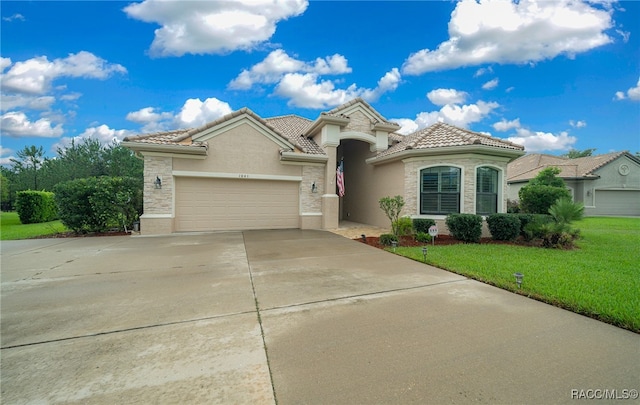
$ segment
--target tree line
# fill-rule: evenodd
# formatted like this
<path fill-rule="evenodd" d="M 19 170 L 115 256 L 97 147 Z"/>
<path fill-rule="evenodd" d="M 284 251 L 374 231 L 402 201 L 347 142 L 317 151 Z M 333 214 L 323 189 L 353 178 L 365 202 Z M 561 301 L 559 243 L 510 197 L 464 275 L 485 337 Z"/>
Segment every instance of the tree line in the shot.
<path fill-rule="evenodd" d="M 70 145 L 56 149 L 57 156 L 53 158 L 45 157 L 43 147 L 33 145 L 25 147 L 16 153 L 17 158 L 13 159 L 10 167 L 0 167 L 0 194 L 1 210 L 10 211 L 15 207 L 16 193 L 23 190 L 54 191 L 55 186 L 61 183 L 78 179 L 105 177 L 118 177 L 135 179 L 141 190 L 143 179 L 143 161 L 132 152 L 115 141 L 105 146 L 98 140 L 94 138 L 85 138 L 78 142 L 72 141 Z"/>

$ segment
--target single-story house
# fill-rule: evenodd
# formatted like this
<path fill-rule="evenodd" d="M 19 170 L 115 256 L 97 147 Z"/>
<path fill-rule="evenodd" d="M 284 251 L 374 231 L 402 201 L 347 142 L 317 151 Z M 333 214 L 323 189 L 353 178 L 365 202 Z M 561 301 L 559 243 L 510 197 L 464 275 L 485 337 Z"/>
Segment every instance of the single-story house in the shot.
<path fill-rule="evenodd" d="M 571 191 L 574 201 L 584 203 L 586 216 L 640 216 L 640 158 L 624 151 L 572 159 L 542 154 L 528 154 L 509 163 L 507 171 L 508 175 L 508 190 L 507 195 L 510 200 L 518 200 L 518 192 L 524 186 L 543 169 L 552 166 L 560 169 L 560 176 Z"/>
<path fill-rule="evenodd" d="M 122 143 L 144 158 L 144 212 L 141 218 L 141 233 L 146 234 L 163 234 L 175 232 L 279 228 L 334 229 L 344 220 L 385 227 L 391 225 L 377 203 L 381 197 L 400 195 L 405 199 L 404 215 L 442 220 L 450 212 L 489 214 L 506 211 L 507 163 L 524 154 L 523 146 L 440 122 L 406 136 L 398 135 L 399 125 L 389 121 L 362 99 L 357 98 L 320 115 L 314 120 L 294 115 L 263 118 L 245 107 L 198 128 L 128 137 Z M 336 179 L 339 164 L 342 168 L 345 187 L 344 196 L 339 196 Z"/>

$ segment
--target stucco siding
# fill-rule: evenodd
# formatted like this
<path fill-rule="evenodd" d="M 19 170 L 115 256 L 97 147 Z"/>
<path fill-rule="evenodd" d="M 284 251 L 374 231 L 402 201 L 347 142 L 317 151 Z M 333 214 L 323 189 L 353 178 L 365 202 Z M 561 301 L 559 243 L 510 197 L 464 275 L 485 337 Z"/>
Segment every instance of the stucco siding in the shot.
<path fill-rule="evenodd" d="M 339 149 L 339 158 L 344 155 L 344 162 L 346 195 L 341 200 L 341 219 L 383 227 L 390 227 L 389 221 L 380 208 L 378 202 L 380 198 L 387 196 L 404 195 L 404 185 L 402 181 L 404 169 L 403 164 L 399 162 L 376 166 L 368 165 L 365 160 L 374 155 L 370 150 L 368 143 L 354 140 L 344 140 Z"/>
<path fill-rule="evenodd" d="M 248 124 L 242 124 L 208 140 L 209 145 L 208 156 L 203 160 L 175 158 L 173 168 L 177 171 L 188 171 L 222 173 L 285 175 L 292 176 L 302 176 L 302 170 L 300 166 L 282 164 L 279 159 L 280 146 Z"/>

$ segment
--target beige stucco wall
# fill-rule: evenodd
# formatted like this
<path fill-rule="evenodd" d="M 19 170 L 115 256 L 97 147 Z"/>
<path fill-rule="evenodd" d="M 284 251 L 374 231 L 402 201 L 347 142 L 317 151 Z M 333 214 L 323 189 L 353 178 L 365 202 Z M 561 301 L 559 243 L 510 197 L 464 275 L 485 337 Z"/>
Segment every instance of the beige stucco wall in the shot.
<path fill-rule="evenodd" d="M 382 227 L 390 228 L 390 222 L 379 207 L 379 199 L 386 196 L 404 195 L 404 185 L 402 180 L 404 168 L 402 162 L 396 162 L 378 166 L 373 166 L 366 163 L 366 159 L 373 156 L 368 143 L 355 140 L 343 140 L 339 149 L 339 157 L 344 156 L 346 196 L 341 199 L 341 219 Z"/>
<path fill-rule="evenodd" d="M 281 147 L 251 126 L 247 124 L 242 124 L 221 134 L 207 140 L 209 147 L 207 158 L 203 160 L 175 158 L 173 166 L 174 171 L 188 171 L 222 173 L 283 175 L 288 176 L 302 176 L 302 166 L 281 164 L 279 156 Z"/>

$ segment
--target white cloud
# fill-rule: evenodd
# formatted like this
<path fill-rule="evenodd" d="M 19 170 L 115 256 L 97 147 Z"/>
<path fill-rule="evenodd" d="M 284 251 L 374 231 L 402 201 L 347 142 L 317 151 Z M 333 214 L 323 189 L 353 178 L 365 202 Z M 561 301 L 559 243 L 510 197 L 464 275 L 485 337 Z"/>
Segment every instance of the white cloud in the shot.
<path fill-rule="evenodd" d="M 518 128 L 515 135 L 506 139 L 509 141 L 524 146 L 527 152 L 558 151 L 567 150 L 576 143 L 577 138 L 569 135 L 565 130 L 556 135 L 552 133 L 548 133 L 537 131 L 533 131 L 523 128 Z"/>
<path fill-rule="evenodd" d="M 394 68 L 377 81 L 377 87 L 372 89 L 364 88 L 358 88 L 354 83 L 345 89 L 336 89 L 334 82 L 327 80 L 320 80 L 318 74 L 314 73 L 288 73 L 284 75 L 276 87 L 275 94 L 289 98 L 288 105 L 298 107 L 319 109 L 338 105 L 357 97 L 361 97 L 369 102 L 377 100 L 383 94 L 396 89 L 401 80 L 401 76 L 397 68 Z"/>
<path fill-rule="evenodd" d="M 13 163 L 10 159 L 15 159 L 17 158 L 13 155 L 15 152 L 14 150 L 0 146 L 0 165 L 4 166 L 6 165 L 10 165 Z"/>
<path fill-rule="evenodd" d="M 475 72 L 474 77 L 479 77 L 485 74 L 489 74 L 494 72 L 493 71 L 492 67 L 488 66 L 490 67 L 484 68 L 480 68 Z"/>
<path fill-rule="evenodd" d="M 22 107 L 37 110 L 48 110 L 55 101 L 54 96 L 45 96 L 37 97 L 26 95 L 6 95 L 2 94 L 2 102 L 0 105 L 1 111 L 7 111 Z"/>
<path fill-rule="evenodd" d="M 188 99 L 183 106 L 181 110 L 174 119 L 175 124 L 180 128 L 185 128 L 198 127 L 232 112 L 230 105 L 228 103 L 221 101 L 216 98 L 208 98 L 203 102 L 198 98 L 194 99 Z"/>
<path fill-rule="evenodd" d="M 2 20 L 7 22 L 20 21 L 25 21 L 25 17 L 21 14 L 17 13 L 13 15 L 8 17 L 3 17 Z"/>
<path fill-rule="evenodd" d="M 582 120 L 574 121 L 575 120 L 570 120 L 569 123 L 569 125 L 575 128 L 582 128 L 587 126 L 587 125 L 586 121 Z"/>
<path fill-rule="evenodd" d="M 468 95 L 466 92 L 453 89 L 436 89 L 427 93 L 427 98 L 434 104 L 439 106 L 443 106 L 447 104 L 458 104 L 463 103 L 466 99 Z"/>
<path fill-rule="evenodd" d="M 402 66 L 403 74 L 416 75 L 428 72 L 489 63 L 525 63 L 551 59 L 561 55 L 572 56 L 609 43 L 613 40 L 604 32 L 612 27 L 611 8 L 592 7 L 589 3 L 570 0 L 547 1 L 543 0 L 523 0 L 514 3 L 510 0 L 461 0 L 452 13 L 448 29 L 450 39 L 439 44 L 436 50 L 424 49 L 410 55 Z"/>
<path fill-rule="evenodd" d="M 300 73 L 314 73 L 322 75 L 351 73 L 351 69 L 348 65 L 347 59 L 344 56 L 337 54 L 324 58 L 318 58 L 313 62 L 304 62 L 291 57 L 282 49 L 278 49 L 273 51 L 262 61 L 253 66 L 248 70 L 244 70 L 234 79 L 227 85 L 232 89 L 245 90 L 249 89 L 255 84 L 273 84 L 279 82 L 285 74 L 297 72 Z"/>
<path fill-rule="evenodd" d="M 193 1 L 187 2 L 152 0 L 146 0 L 140 3 L 133 3 L 125 7 L 124 11 L 129 17 L 152 23 L 158 23 L 161 27 L 155 30 L 155 36 L 149 52 L 154 56 L 181 56 L 187 53 L 198 54 L 224 53 L 236 50 L 249 50 L 270 39 L 275 32 L 277 22 L 302 14 L 308 6 L 308 0 L 291 0 L 284 2 L 277 2 L 270 0 L 206 1 Z"/>
<path fill-rule="evenodd" d="M 487 102 L 480 100 L 473 104 L 464 105 L 450 104 L 444 105 L 439 111 L 423 112 L 417 114 L 414 120 L 403 118 L 391 120 L 401 125 L 401 129 L 398 132 L 402 134 L 408 134 L 415 131 L 429 126 L 437 122 L 444 122 L 458 127 L 467 128 L 471 123 L 479 122 L 491 114 L 492 111 L 499 107 L 499 104 L 495 102 Z"/>
<path fill-rule="evenodd" d="M 52 147 L 53 150 L 62 149 L 69 147 L 73 141 L 77 144 L 82 142 L 85 139 L 93 138 L 98 140 L 103 145 L 108 145 L 115 141 L 119 142 L 127 136 L 135 135 L 135 131 L 125 130 L 117 130 L 109 128 L 107 125 L 102 124 L 84 129 L 86 130 L 81 134 L 74 137 L 63 137 L 56 143 Z"/>
<path fill-rule="evenodd" d="M 493 79 L 487 82 L 482 85 L 482 89 L 486 90 L 490 90 L 493 89 L 498 86 L 499 82 L 499 79 L 495 78 L 497 79 Z"/>
<path fill-rule="evenodd" d="M 516 88 L 512 86 L 508 88 L 504 91 L 507 93 L 509 93 L 515 89 Z"/>
<path fill-rule="evenodd" d="M 618 100 L 622 100 L 628 98 L 635 101 L 640 101 L 640 77 L 635 87 L 632 87 L 627 90 L 626 93 L 622 91 L 617 91 L 615 94 L 615 99 Z"/>
<path fill-rule="evenodd" d="M 154 107 L 146 107 L 134 112 L 127 113 L 126 119 L 133 122 L 141 124 L 147 124 L 151 122 L 155 122 L 174 117 L 171 113 L 164 112 L 156 113 Z"/>
<path fill-rule="evenodd" d="M 498 131 L 505 132 L 503 131 L 508 131 L 509 129 L 520 128 L 521 126 L 519 119 L 519 118 L 509 121 L 502 119 L 502 120 L 498 122 L 493 124 L 493 128 Z"/>
<path fill-rule="evenodd" d="M 74 101 L 78 99 L 82 96 L 82 94 L 77 92 L 73 92 L 75 93 L 71 93 L 60 96 L 60 99 L 64 101 Z"/>
<path fill-rule="evenodd" d="M 0 72 L 4 72 L 4 71 L 7 67 L 11 66 L 12 62 L 10 58 L 0 57 Z"/>
<path fill-rule="evenodd" d="M 2 63 L 3 70 L 10 65 L 11 67 L 7 73 L 3 73 L 0 79 L 2 83 L 2 91 L 32 94 L 43 94 L 50 90 L 52 82 L 61 77 L 78 77 L 100 79 L 105 79 L 114 73 L 126 73 L 126 69 L 122 65 L 116 64 L 111 64 L 89 52 L 82 51 L 76 54 L 71 54 L 67 57 L 50 61 L 44 55 L 16 63 L 12 65 L 10 59 L 3 58 Z"/>
<path fill-rule="evenodd" d="M 34 137 L 55 138 L 61 136 L 63 132 L 62 123 L 52 127 L 53 122 L 48 118 L 42 118 L 34 122 L 30 121 L 28 117 L 22 112 L 7 112 L 1 116 L 1 130 L 3 135 L 14 137 Z"/>

